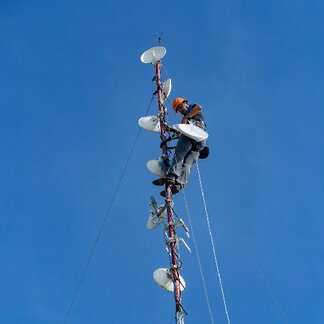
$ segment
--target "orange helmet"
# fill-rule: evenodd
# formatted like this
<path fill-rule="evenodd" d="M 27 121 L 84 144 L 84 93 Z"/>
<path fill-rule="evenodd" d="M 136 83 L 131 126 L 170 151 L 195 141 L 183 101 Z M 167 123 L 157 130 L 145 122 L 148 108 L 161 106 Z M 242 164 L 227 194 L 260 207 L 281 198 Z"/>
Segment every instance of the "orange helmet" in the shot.
<path fill-rule="evenodd" d="M 183 98 L 179 97 L 177 98 L 175 98 L 172 103 L 172 107 L 175 112 L 176 107 L 182 103 L 184 102 L 188 102 L 189 101 Z"/>

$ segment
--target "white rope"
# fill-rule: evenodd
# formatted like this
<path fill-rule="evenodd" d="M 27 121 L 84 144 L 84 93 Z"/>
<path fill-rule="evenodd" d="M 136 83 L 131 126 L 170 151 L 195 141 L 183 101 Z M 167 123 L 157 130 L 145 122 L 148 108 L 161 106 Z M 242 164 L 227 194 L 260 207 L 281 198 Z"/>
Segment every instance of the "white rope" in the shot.
<path fill-rule="evenodd" d="M 230 324 L 230 320 L 226 302 L 223 286 L 221 276 L 218 260 L 217 259 L 215 247 L 212 233 L 209 218 L 204 192 L 199 169 L 198 162 L 198 160 L 196 164 L 200 187 L 206 216 L 209 233 L 211 241 L 214 258 L 215 263 L 217 271 L 218 278 L 221 290 L 222 297 L 225 311 L 227 319 L 228 324 Z"/>
<path fill-rule="evenodd" d="M 215 249 L 214 242 L 211 230 L 209 219 L 203 188 L 201 179 L 198 164 L 198 160 L 196 163 L 197 169 L 202 195 L 207 221 L 210 236 L 213 250 L 214 258 L 216 266 L 218 277 L 221 289 L 222 297 L 223 301 L 228 324 L 230 324 L 229 314 L 227 308 L 224 291 L 219 267 Z M 206 298 L 206 300 L 208 307 L 212 324 L 214 324 L 213 314 L 212 313 L 210 304 L 204 276 L 200 260 L 198 249 L 195 238 L 192 223 L 188 206 L 185 194 L 183 188 L 183 194 L 186 207 L 192 232 L 193 240 L 196 252 L 199 267 L 202 280 Z M 174 157 L 176 160 L 176 156 L 174 153 Z M 174 142 L 172 139 L 172 143 Z"/>
<path fill-rule="evenodd" d="M 256 256 L 252 248 L 250 243 L 237 222 L 232 215 L 229 208 L 226 203 L 221 193 L 217 188 L 210 174 L 208 174 L 208 179 L 218 198 L 224 210 L 227 220 L 230 225 L 235 231 L 237 235 L 241 242 L 241 245 L 245 251 L 251 262 L 261 279 L 273 302 L 284 323 L 288 324 L 289 322 L 288 318 L 281 305 L 275 295 L 274 291 L 270 285 L 263 270 L 261 265 Z"/>
<path fill-rule="evenodd" d="M 191 216 L 188 205 L 186 197 L 185 191 L 183 188 L 183 195 L 186 208 L 189 220 L 192 236 L 195 248 L 198 264 L 202 281 L 206 299 L 207 304 L 210 316 L 211 322 L 213 324 L 214 324 L 214 321 L 212 312 L 209 299 L 208 293 L 202 267 L 200 259 L 200 257 L 197 244 L 195 237 Z"/>
<path fill-rule="evenodd" d="M 214 320 L 212 312 L 208 294 L 205 278 L 204 276 L 199 254 L 198 247 L 195 237 L 191 216 L 189 209 L 188 203 L 186 198 L 185 189 L 182 190 L 185 204 L 189 220 L 192 236 L 195 248 L 196 254 L 197 259 L 200 273 L 203 285 L 205 295 L 208 309 L 210 315 L 211 323 L 214 324 Z M 171 142 L 174 147 L 175 145 L 175 140 L 174 142 L 173 138 Z M 176 156 L 174 153 L 174 157 L 176 160 Z"/>

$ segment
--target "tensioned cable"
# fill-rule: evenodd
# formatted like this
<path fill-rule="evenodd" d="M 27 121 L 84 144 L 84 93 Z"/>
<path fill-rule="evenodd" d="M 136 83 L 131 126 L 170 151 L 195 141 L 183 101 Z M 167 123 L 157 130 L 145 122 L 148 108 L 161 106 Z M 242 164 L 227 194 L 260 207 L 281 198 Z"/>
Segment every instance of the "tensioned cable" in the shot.
<path fill-rule="evenodd" d="M 165 66 L 163 65 L 162 64 L 162 69 L 166 72 L 167 78 L 171 79 L 170 78 L 169 74 Z"/>
<path fill-rule="evenodd" d="M 225 311 L 227 319 L 228 324 L 230 324 L 230 320 L 226 302 L 223 286 L 222 281 L 219 264 L 216 254 L 215 246 L 210 224 L 208 212 L 205 197 L 201 178 L 199 168 L 198 162 L 197 160 L 196 165 L 197 170 L 200 186 L 206 216 L 209 233 L 211 241 L 214 258 L 215 263 L 217 271 L 218 278 L 221 290 L 222 297 Z"/>
<path fill-rule="evenodd" d="M 244 248 L 246 253 L 250 259 L 257 272 L 262 280 L 265 287 L 271 297 L 274 304 L 284 323 L 289 324 L 288 318 L 278 300 L 275 295 L 273 290 L 270 285 L 263 271 L 261 266 L 252 249 L 248 241 L 237 222 L 234 219 L 220 192 L 216 187 L 209 174 L 208 178 L 221 204 L 224 209 L 226 215 L 230 225 L 234 228 Z"/>
<path fill-rule="evenodd" d="M 128 167 L 129 162 L 133 153 L 139 137 L 141 132 L 142 128 L 139 128 L 133 144 L 129 155 L 127 159 L 123 170 L 118 182 L 114 193 L 109 205 L 108 209 L 102 222 L 98 233 L 95 241 L 92 247 L 90 254 L 84 267 L 80 278 L 77 287 L 73 296 L 64 320 L 64 324 L 67 323 L 70 314 L 73 306 L 75 302 L 86 274 L 87 270 L 92 259 L 97 245 L 102 233 L 104 227 L 110 213 L 111 209 L 116 197 L 121 183 Z M 153 94 L 145 115 L 146 116 L 151 108 L 152 102 L 154 98 L 154 94 Z"/>
<path fill-rule="evenodd" d="M 186 208 L 189 220 L 192 236 L 195 248 L 198 264 L 201 277 L 203 285 L 205 296 L 209 312 L 211 321 L 212 324 L 214 324 L 214 320 L 212 312 L 208 294 L 206 283 L 202 267 L 200 259 L 200 257 L 194 231 L 192 222 L 191 218 L 191 214 L 189 210 L 188 204 L 184 188 L 183 191 L 183 195 Z"/>

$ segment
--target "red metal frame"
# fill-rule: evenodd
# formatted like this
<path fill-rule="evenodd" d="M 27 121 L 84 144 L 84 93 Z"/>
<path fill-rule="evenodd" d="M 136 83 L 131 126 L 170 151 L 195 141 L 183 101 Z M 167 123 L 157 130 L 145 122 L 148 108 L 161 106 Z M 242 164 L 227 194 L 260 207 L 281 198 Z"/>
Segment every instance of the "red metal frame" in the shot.
<path fill-rule="evenodd" d="M 174 296 L 176 304 L 176 312 L 182 314 L 181 297 L 180 280 L 178 258 L 176 251 L 177 251 L 177 245 L 175 229 L 174 230 L 175 223 L 173 218 L 172 209 L 172 200 L 171 185 L 165 185 L 166 195 L 167 210 L 168 224 L 168 234 L 171 241 L 169 244 L 171 257 L 171 263 L 173 276 L 174 290 Z M 155 81 L 157 86 L 157 93 L 159 113 L 160 123 L 161 128 L 160 135 L 163 142 L 165 139 L 166 128 L 165 125 L 165 114 L 166 116 L 165 108 L 163 104 L 162 93 L 161 68 L 161 62 L 157 62 L 155 65 L 156 71 Z M 169 158 L 169 154 L 166 143 L 162 147 L 162 154 L 168 158 Z"/>

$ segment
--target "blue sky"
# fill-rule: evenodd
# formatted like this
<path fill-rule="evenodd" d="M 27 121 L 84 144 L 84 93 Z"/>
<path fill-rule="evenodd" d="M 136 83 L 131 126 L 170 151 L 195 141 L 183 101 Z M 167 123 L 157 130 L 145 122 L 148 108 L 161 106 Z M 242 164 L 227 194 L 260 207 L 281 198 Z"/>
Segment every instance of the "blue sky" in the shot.
<path fill-rule="evenodd" d="M 153 35 L 164 33 L 162 44 L 168 49 L 163 62 L 173 82 L 172 97 L 181 96 L 202 104 L 208 127 L 211 157 L 199 163 L 230 316 L 232 323 L 283 323 L 282 318 L 265 284 L 269 285 L 290 323 L 322 323 L 323 275 L 323 136 L 324 78 L 323 3 L 319 1 L 166 1 L 162 3 L 113 1 L 2 1 L 0 5 L 0 138 L 1 148 L 0 171 L 0 259 L 0 323 L 62 323 L 83 269 L 117 186 L 138 130 L 137 119 L 144 115 L 154 90 L 152 66 L 142 64 L 139 59 L 143 51 L 158 44 Z M 160 289 L 153 280 L 152 273 L 156 268 L 169 266 L 161 228 L 151 231 L 146 230 L 150 194 L 159 199 L 159 189 L 150 184 L 154 177 L 145 168 L 146 160 L 159 158 L 159 136 L 142 130 L 83 283 L 67 323 L 156 324 L 174 322 L 174 303 L 172 294 Z M 207 285 L 215 323 L 226 323 L 196 171 L 193 170 L 186 193 Z M 190 254 L 182 247 L 183 275 L 187 283 L 183 304 L 188 313 L 185 323 L 211 323 L 195 254 Z M 177 195 L 174 202 L 177 213 L 189 223 L 182 195 Z M 170 113 L 170 123 L 176 123 L 178 117 Z M 149 113 L 154 114 L 157 109 L 155 101 Z M 192 238 L 186 241 L 194 251 Z"/>

